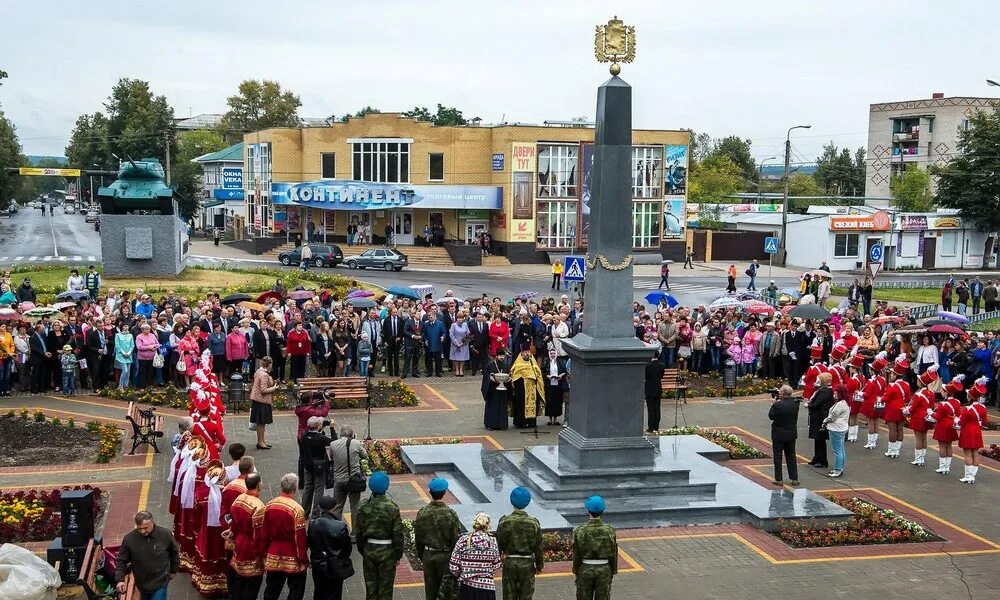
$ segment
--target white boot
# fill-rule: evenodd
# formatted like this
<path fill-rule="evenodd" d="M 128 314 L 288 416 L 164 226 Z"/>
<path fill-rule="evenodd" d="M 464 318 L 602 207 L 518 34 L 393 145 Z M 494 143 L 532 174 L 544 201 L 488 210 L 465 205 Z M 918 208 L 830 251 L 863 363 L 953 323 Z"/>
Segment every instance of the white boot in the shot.
<path fill-rule="evenodd" d="M 943 470 L 939 472 L 943 474 L 949 474 L 953 457 L 945 457 L 944 460 Z"/>
<path fill-rule="evenodd" d="M 849 428 L 847 440 L 849 442 L 857 442 L 859 426 L 855 425 L 856 426 L 850 426 Z"/>
<path fill-rule="evenodd" d="M 865 448 L 872 449 L 878 448 L 877 447 L 879 435 L 878 432 L 873 434 L 869 434 L 869 441 Z"/>
<path fill-rule="evenodd" d="M 896 442 L 889 441 L 887 445 L 887 450 L 884 455 L 887 457 L 894 457 L 898 456 Z"/>
<path fill-rule="evenodd" d="M 946 458 L 942 457 L 939 457 L 939 465 L 937 469 L 934 471 L 937 473 L 943 473 L 945 472 L 945 468 Z"/>
<path fill-rule="evenodd" d="M 866 442 L 864 446 L 865 449 L 869 449 L 873 448 L 873 434 L 869 433 L 868 433 L 866 438 Z"/>
<path fill-rule="evenodd" d="M 965 483 L 969 483 L 972 478 L 971 475 L 971 466 L 965 464 L 964 469 L 964 476 L 958 481 Z"/>
<path fill-rule="evenodd" d="M 975 484 L 976 475 L 977 475 L 979 468 L 978 466 L 971 466 L 970 469 L 970 477 L 968 483 L 973 484 Z"/>
<path fill-rule="evenodd" d="M 897 441 L 895 444 L 893 452 L 893 457 L 897 459 L 900 455 L 902 443 L 902 441 Z"/>
<path fill-rule="evenodd" d="M 924 466 L 924 457 L 926 453 L 926 450 L 917 449 L 914 451 L 915 459 L 909 464 L 917 466 Z"/>

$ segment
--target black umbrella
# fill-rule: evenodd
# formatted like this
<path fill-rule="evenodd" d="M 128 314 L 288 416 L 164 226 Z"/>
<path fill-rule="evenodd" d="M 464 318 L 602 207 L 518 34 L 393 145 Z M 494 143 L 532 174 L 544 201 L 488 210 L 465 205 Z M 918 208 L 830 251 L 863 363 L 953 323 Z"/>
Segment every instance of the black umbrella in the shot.
<path fill-rule="evenodd" d="M 346 303 L 356 308 L 373 308 L 377 305 L 372 299 L 368 298 L 350 298 L 346 300 Z"/>
<path fill-rule="evenodd" d="M 967 324 L 959 323 L 955 321 L 946 319 L 934 318 L 936 319 L 928 319 L 922 323 L 923 326 L 928 327 L 939 325 L 948 325 L 957 327 L 961 329 L 967 329 Z"/>
<path fill-rule="evenodd" d="M 822 321 L 830 318 L 830 312 L 821 306 L 809 303 L 811 304 L 800 304 L 791 309 L 787 315 L 791 318 L 799 318 L 807 320 Z"/>
<path fill-rule="evenodd" d="M 89 293 L 85 291 L 71 290 L 60 293 L 56 297 L 56 301 L 71 301 L 75 302 L 85 298 L 89 298 Z"/>
<path fill-rule="evenodd" d="M 244 293 L 235 293 L 227 296 L 221 300 L 221 304 L 225 305 L 228 304 L 235 304 L 244 301 L 251 301 L 254 299 L 251 295 Z"/>

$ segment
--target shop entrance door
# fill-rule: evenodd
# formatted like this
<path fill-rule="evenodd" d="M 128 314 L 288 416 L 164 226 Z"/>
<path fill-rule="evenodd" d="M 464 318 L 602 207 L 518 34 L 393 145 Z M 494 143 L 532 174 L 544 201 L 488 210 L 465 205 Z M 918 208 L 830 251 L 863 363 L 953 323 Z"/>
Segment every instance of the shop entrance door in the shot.
<path fill-rule="evenodd" d="M 394 245 L 413 245 L 414 241 L 413 230 L 413 216 L 412 211 L 392 211 L 391 214 L 394 239 Z"/>
<path fill-rule="evenodd" d="M 483 221 L 475 220 L 466 221 L 465 234 L 465 243 L 468 245 L 479 245 L 480 241 L 479 242 L 480 235 L 488 230 L 488 222 L 484 220 Z"/>

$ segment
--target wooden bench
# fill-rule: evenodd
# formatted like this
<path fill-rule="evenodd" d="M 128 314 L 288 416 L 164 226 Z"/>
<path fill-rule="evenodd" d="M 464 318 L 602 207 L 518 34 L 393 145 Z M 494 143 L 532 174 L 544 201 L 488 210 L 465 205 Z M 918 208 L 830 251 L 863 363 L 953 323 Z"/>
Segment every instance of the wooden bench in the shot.
<path fill-rule="evenodd" d="M 663 391 L 669 394 L 673 394 L 676 399 L 686 399 L 688 387 L 684 382 L 684 378 L 680 374 L 680 370 L 675 368 L 665 369 L 664 375 L 661 380 L 661 386 Z"/>
<path fill-rule="evenodd" d="M 297 385 L 299 394 L 306 392 L 314 392 L 329 389 L 339 398 L 346 399 L 367 399 L 369 395 L 365 377 L 315 377 L 299 379 Z"/>
<path fill-rule="evenodd" d="M 157 438 L 163 437 L 163 418 L 155 413 L 155 408 L 141 409 L 135 402 L 129 402 L 126 414 L 126 419 L 132 426 L 132 447 L 129 454 L 134 455 L 137 448 L 143 444 L 151 445 L 156 453 L 160 453 L 156 442 Z"/>
<path fill-rule="evenodd" d="M 140 596 L 135 584 L 134 577 L 130 571 L 125 577 L 126 591 L 123 595 L 116 592 L 103 596 L 96 591 L 96 577 L 103 564 L 104 553 L 102 543 L 92 538 L 88 543 L 77 584 L 83 587 L 88 600 L 100 600 L 104 598 L 117 598 L 121 600 L 138 600 Z M 56 569 L 60 568 L 57 562 Z"/>

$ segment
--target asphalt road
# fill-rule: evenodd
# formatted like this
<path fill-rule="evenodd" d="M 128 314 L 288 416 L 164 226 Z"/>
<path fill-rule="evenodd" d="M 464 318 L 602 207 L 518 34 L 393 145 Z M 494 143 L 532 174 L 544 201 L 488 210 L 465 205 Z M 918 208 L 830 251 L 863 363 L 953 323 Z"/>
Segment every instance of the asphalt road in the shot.
<path fill-rule="evenodd" d="M 44 214 L 39 209 L 23 208 L 11 217 L 0 218 L 0 264 L 10 264 L 16 262 L 47 262 L 51 261 L 72 262 L 87 262 L 92 257 L 99 260 L 101 248 L 99 235 L 94 230 L 93 224 L 85 222 L 83 214 L 64 214 L 62 207 L 56 207 L 53 215 L 49 215 L 47 210 Z"/>

